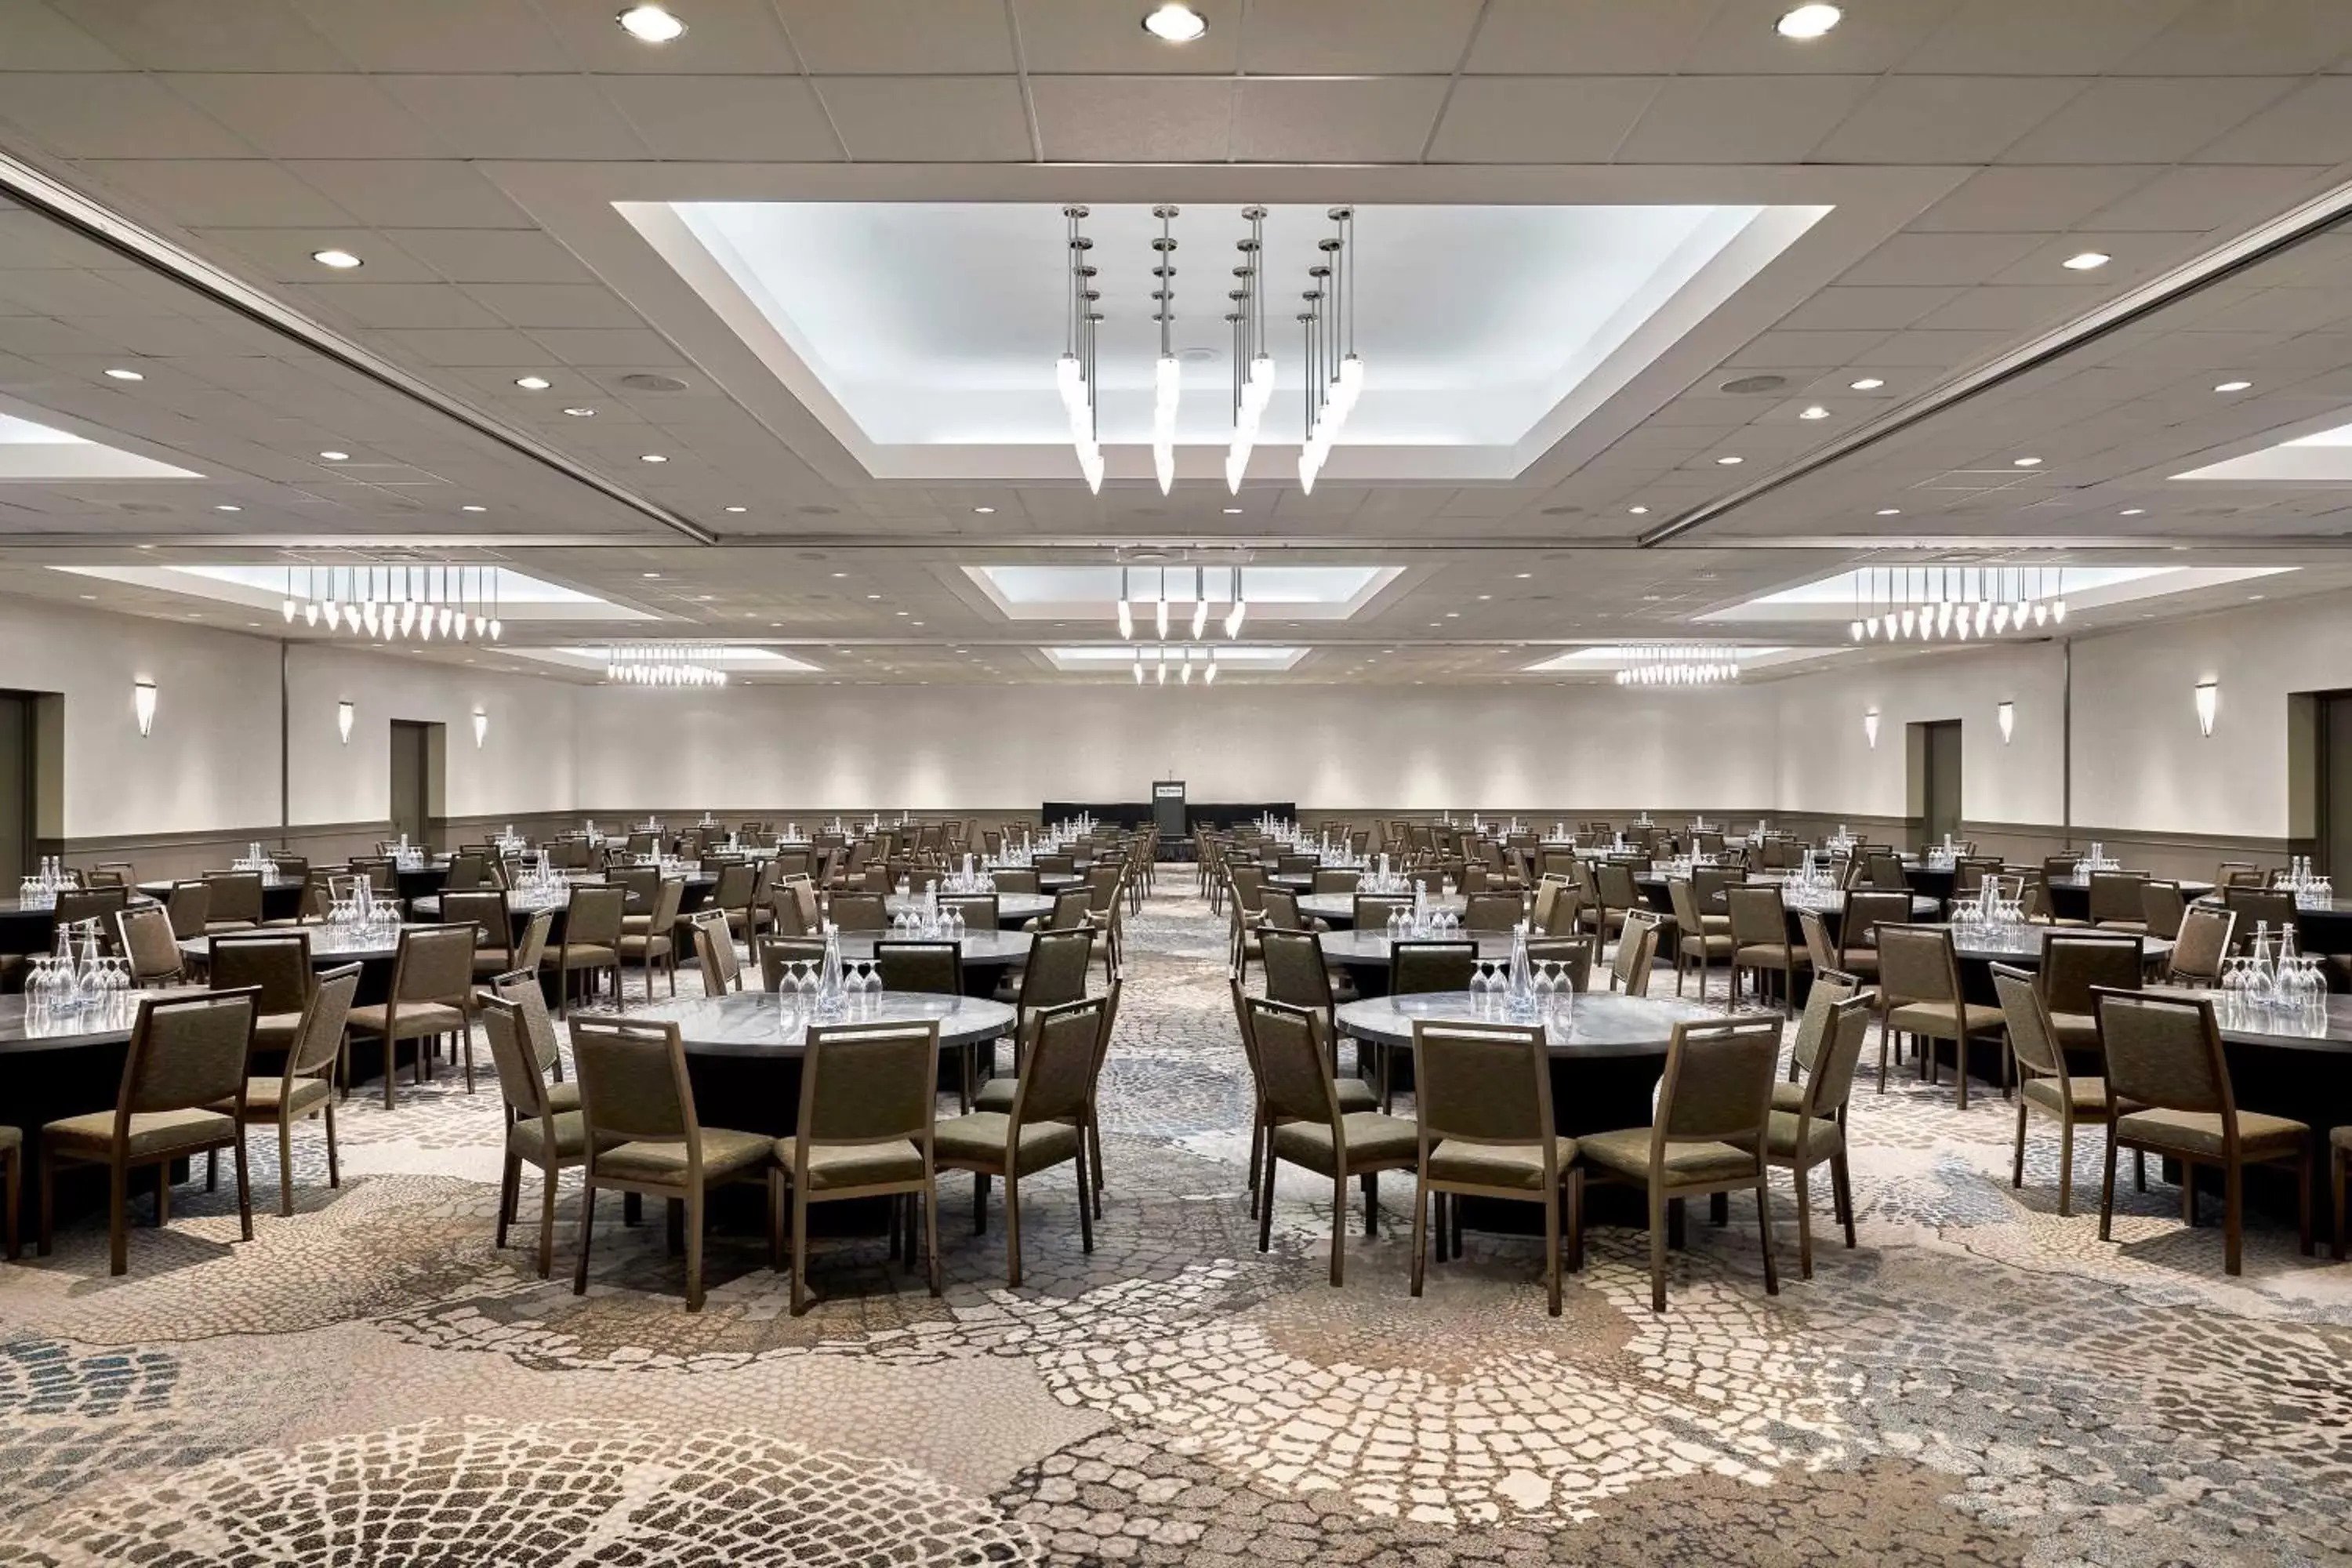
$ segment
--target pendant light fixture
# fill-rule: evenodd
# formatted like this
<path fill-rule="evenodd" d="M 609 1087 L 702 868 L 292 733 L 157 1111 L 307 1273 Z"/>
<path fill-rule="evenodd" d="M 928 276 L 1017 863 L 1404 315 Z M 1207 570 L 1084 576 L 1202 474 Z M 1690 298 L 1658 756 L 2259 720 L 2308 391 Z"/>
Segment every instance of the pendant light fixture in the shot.
<path fill-rule="evenodd" d="M 1232 606 L 1224 621 L 1224 629 L 1229 640 L 1237 639 L 1241 632 L 1247 606 L 1244 594 L 1242 567 L 1232 567 Z"/>
<path fill-rule="evenodd" d="M 1151 242 L 1157 259 L 1152 272 L 1157 285 L 1152 293 L 1160 331 L 1160 352 L 1154 368 L 1154 403 L 1151 441 L 1155 476 L 1163 497 L 1171 492 L 1174 477 L 1176 424 L 1181 395 L 1181 365 L 1171 349 L 1173 255 L 1178 244 L 1171 236 L 1171 224 L 1180 208 L 1161 204 L 1151 210 L 1161 225 L 1161 235 Z"/>
<path fill-rule="evenodd" d="M 1056 365 L 1056 386 L 1063 402 L 1081 472 L 1092 492 L 1099 493 L 1105 473 L 1099 443 L 1096 389 L 1096 328 L 1104 317 L 1095 309 L 1100 294 L 1092 285 L 1097 269 L 1087 261 L 1092 244 L 1080 231 L 1081 222 L 1089 215 L 1087 206 L 1074 204 L 1062 209 L 1067 224 L 1066 348 Z"/>
<path fill-rule="evenodd" d="M 1156 636 L 1164 642 L 1168 635 L 1169 624 L 1169 604 L 1167 595 L 1167 571 L 1163 566 L 1159 572 L 1159 590 L 1155 608 Z"/>
<path fill-rule="evenodd" d="M 323 619 L 328 630 L 375 637 L 383 640 L 486 637 L 495 642 L 503 637 L 498 605 L 502 585 L 498 568 L 421 565 L 306 567 L 299 583 L 289 569 L 282 611 L 289 625 L 299 612 L 306 625 L 316 626 Z"/>
<path fill-rule="evenodd" d="M 1325 260 L 1309 268 L 1310 287 L 1301 295 L 1308 309 L 1298 316 L 1306 337 L 1305 366 L 1306 436 L 1297 464 L 1302 490 L 1309 493 L 1360 396 L 1364 384 L 1364 365 L 1356 352 L 1354 321 L 1353 208 L 1336 205 L 1326 214 L 1335 226 L 1334 235 L 1318 244 Z"/>
<path fill-rule="evenodd" d="M 1205 568 L 1195 567 L 1195 596 L 1191 635 L 1195 643 L 1202 638 L 1208 616 L 1208 604 L 1204 584 Z"/>
<path fill-rule="evenodd" d="M 1121 583 L 1117 608 L 1117 617 L 1119 633 L 1123 639 L 1133 640 L 1133 622 L 1131 604 L 1130 574 L 1128 569 L 1120 568 Z"/>
<path fill-rule="evenodd" d="M 1260 285 L 1265 207 L 1252 205 L 1241 212 L 1250 226 L 1249 236 L 1236 244 L 1244 260 L 1233 268 L 1237 287 L 1228 293 L 1236 309 L 1225 318 L 1234 328 L 1233 382 L 1234 431 L 1227 456 L 1225 472 L 1230 492 L 1238 494 L 1274 389 L 1275 364 L 1265 344 L 1263 290 Z"/>
<path fill-rule="evenodd" d="M 1944 638 L 1967 640 L 2028 632 L 2029 628 L 2063 622 L 2065 612 L 2063 569 L 2033 567 L 1936 567 L 1867 569 L 1854 571 L 1850 642 Z"/>

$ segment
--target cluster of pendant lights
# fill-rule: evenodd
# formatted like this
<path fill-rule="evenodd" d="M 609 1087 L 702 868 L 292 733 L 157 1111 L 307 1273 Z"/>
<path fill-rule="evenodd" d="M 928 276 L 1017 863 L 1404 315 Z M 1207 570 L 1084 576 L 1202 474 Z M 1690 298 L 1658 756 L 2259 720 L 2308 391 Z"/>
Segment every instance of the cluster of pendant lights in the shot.
<path fill-rule="evenodd" d="M 497 569 L 422 565 L 289 568 L 281 609 L 289 625 L 299 617 L 307 624 L 389 641 L 398 638 L 498 641 L 501 637 Z"/>
<path fill-rule="evenodd" d="M 1134 681 L 1139 685 L 1147 683 L 1147 669 L 1156 668 L 1156 684 L 1166 685 L 1171 667 L 1179 670 L 1179 684 L 1191 684 L 1196 666 L 1202 670 L 1202 685 L 1213 684 L 1218 670 L 1214 647 L 1193 646 L 1171 646 L 1163 644 L 1153 649 L 1138 647 L 1133 669 Z"/>
<path fill-rule="evenodd" d="M 1305 439 L 1297 460 L 1300 483 L 1309 493 L 1362 392 L 1365 368 L 1354 344 L 1353 208 L 1328 208 L 1335 233 L 1317 245 L 1322 259 L 1309 268 L 1301 313 Z M 1065 352 L 1056 363 L 1055 379 L 1081 471 L 1092 491 L 1098 493 L 1105 475 L 1099 428 L 1097 330 L 1103 318 L 1092 242 L 1080 229 L 1090 209 L 1074 204 L 1064 208 L 1067 248 Z M 1233 432 L 1224 467 L 1230 492 L 1238 494 L 1274 392 L 1276 365 L 1266 340 L 1263 270 L 1265 206 L 1242 208 L 1249 233 L 1235 244 L 1241 258 L 1228 298 L 1234 307 L 1224 318 L 1233 331 Z M 1154 363 L 1151 443 L 1154 474 L 1163 496 L 1173 489 L 1176 431 L 1181 395 L 1181 364 L 1171 344 L 1176 249 L 1171 226 L 1181 209 L 1164 203 L 1151 208 L 1160 231 L 1153 240 L 1154 318 L 1159 329 L 1159 351 Z"/>
<path fill-rule="evenodd" d="M 1735 650 L 1715 646 L 1693 644 L 1646 644 L 1631 646 L 1624 650 L 1628 663 L 1615 672 L 1615 682 L 1621 686 L 1676 688 L 1723 684 L 1738 679 L 1739 667 L 1732 656 Z"/>
<path fill-rule="evenodd" d="M 2063 624 L 2066 613 L 2063 569 L 2030 567 L 1917 567 L 1858 571 L 1854 619 L 1850 624 L 1850 640 L 1967 640 Z"/>
<path fill-rule="evenodd" d="M 1241 567 L 1222 568 L 1226 574 L 1225 597 L 1230 606 L 1222 623 L 1228 640 L 1239 638 L 1247 609 Z M 1211 614 L 1211 597 L 1206 587 L 1206 567 L 1194 567 L 1191 638 L 1197 642 L 1204 637 Z M 1121 568 L 1121 588 L 1116 610 L 1120 637 L 1131 641 L 1135 636 L 1133 570 Z M 1164 643 L 1170 630 L 1169 568 L 1157 568 L 1156 594 L 1152 599 L 1155 636 Z"/>
<path fill-rule="evenodd" d="M 718 688 L 729 684 L 729 672 L 720 665 L 726 651 L 720 645 L 677 642 L 657 642 L 607 646 L 606 651 L 606 678 L 609 682 L 663 688 Z"/>

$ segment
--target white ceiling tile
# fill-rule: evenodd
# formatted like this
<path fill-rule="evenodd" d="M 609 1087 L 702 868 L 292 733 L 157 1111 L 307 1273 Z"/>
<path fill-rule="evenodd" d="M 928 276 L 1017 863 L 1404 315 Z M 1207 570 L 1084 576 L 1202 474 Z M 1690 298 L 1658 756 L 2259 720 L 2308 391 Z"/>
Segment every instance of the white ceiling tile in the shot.
<path fill-rule="evenodd" d="M 2352 161 L 2352 77 L 2334 76 L 2311 80 L 2197 153 L 2197 162 L 2223 164 L 2336 164 Z"/>
<path fill-rule="evenodd" d="M 1724 363 L 1728 366 L 1742 367 L 1807 368 L 1841 365 L 1863 362 L 1889 335 L 1882 331 L 1772 331 L 1762 332 Z"/>
<path fill-rule="evenodd" d="M 284 160 L 285 169 L 322 192 L 362 222 L 382 227 L 528 228 L 535 226 L 527 214 L 506 198 L 478 170 L 457 161 L 310 161 Z"/>
<path fill-rule="evenodd" d="M 2189 232 L 2243 228 L 2320 194 L 2331 184 L 2328 170 L 2319 167 L 2187 167 L 2164 170 L 2125 198 L 2084 217 L 2083 227 L 2104 232 L 2161 231 Z"/>
<path fill-rule="evenodd" d="M 446 156 L 452 149 L 369 79 L 348 74 L 215 75 L 179 73 L 167 79 L 175 92 L 271 156 L 299 155 L 340 159 L 413 158 Z"/>
<path fill-rule="evenodd" d="M 1855 362 L 1855 368 L 1884 375 L 1887 370 L 1954 369 L 1977 360 L 2004 345 L 2008 339 L 2004 333 L 1979 331 L 1936 331 L 1913 329 L 1893 334 L 1876 345 L 1869 354 Z"/>
<path fill-rule="evenodd" d="M 1766 76 L 1740 78 L 1682 77 L 1667 82 L 1621 147 L 1617 160 L 1627 163 L 1800 163 L 1874 85 L 1870 79 L 1859 77 Z"/>
<path fill-rule="evenodd" d="M 1461 62 L 1481 7 L 1479 0 L 1252 0 L 1242 46 L 1242 69 L 1255 74 L 1448 74 Z"/>
<path fill-rule="evenodd" d="M 608 100 L 625 117 L 656 157 L 671 160 L 772 162 L 824 162 L 841 159 L 841 148 L 813 90 L 803 79 L 786 76 L 635 76 L 602 77 L 597 83 Z"/>
<path fill-rule="evenodd" d="M 2317 69 L 2352 51 L 2352 10 L 2338 0 L 2200 0 L 2173 26 L 2115 69 L 2136 74 L 2294 74 Z"/>
<path fill-rule="evenodd" d="M 1679 67 L 1685 73 L 1713 75 L 1757 73 L 1874 75 L 1893 69 L 1916 52 L 1958 6 L 1959 0 L 1880 0 L 1846 5 L 1841 23 L 1823 37 L 1797 41 L 1779 36 L 1773 23 L 1790 7 L 1785 0 L 1726 0 Z"/>
<path fill-rule="evenodd" d="M 509 325 L 526 329 L 547 328 L 616 329 L 643 327 L 643 320 L 628 303 L 602 284 L 472 284 L 465 291 Z"/>
<path fill-rule="evenodd" d="M 1033 155 L 1027 120 L 1017 84 L 1007 77 L 849 77 L 832 78 L 817 82 L 817 89 L 853 159 L 863 162 L 996 162 L 1026 160 Z"/>
<path fill-rule="evenodd" d="M 291 0 L 296 10 L 356 67 L 369 72 L 529 71 L 570 68 L 572 64 L 554 46 L 554 38 L 529 0 L 403 0 L 393 5 L 379 0 Z"/>
<path fill-rule="evenodd" d="M 1594 75 L 1613 73 L 1667 74 L 1679 67 L 1719 7 L 1720 0 L 1651 0 L 1630 7 L 1611 0 L 1491 0 L 1466 67 L 1472 72 Z"/>
<path fill-rule="evenodd" d="M 1815 162 L 1949 164 L 1990 162 L 2028 131 L 2055 111 L 2086 85 L 2083 79 L 2061 76 L 1906 76 L 1884 78 L 1854 110 L 1811 154 Z"/>
<path fill-rule="evenodd" d="M 1031 75 L 1059 73 L 1156 76 L 1198 73 L 1231 74 L 1237 67 L 1239 44 L 1244 30 L 1242 0 L 1195 0 L 1192 7 L 1210 25 L 1203 37 L 1180 47 L 1154 37 L 1137 24 L 1139 14 L 1122 5 L 1103 4 L 1101 0 L 1013 0 L 1024 64 Z"/>
<path fill-rule="evenodd" d="M 419 75 L 378 78 L 394 97 L 472 158 L 625 161 L 644 156 L 645 147 L 587 79 L 569 76 L 479 75 Z"/>
<path fill-rule="evenodd" d="M 2278 77 L 2240 78 L 2113 78 L 2099 81 L 2011 146 L 2000 161 L 2010 163 L 2168 163 L 2179 162 L 2284 95 L 2294 84 Z"/>
<path fill-rule="evenodd" d="M 29 0 L 11 7 L 7 19 L 8 47 L 0 52 L 0 73 L 96 71 L 126 69 L 131 63 L 41 0 Z"/>
<path fill-rule="evenodd" d="M 1465 78 L 1456 83 L 1430 152 L 1431 162 L 1444 163 L 1608 163 L 1663 85 L 1663 79 L 1634 76 L 1581 78 L 1571 86 L 1552 79 L 1504 77 Z"/>
<path fill-rule="evenodd" d="M 266 280 L 296 283 L 320 282 L 339 275 L 312 259 L 314 251 L 341 248 L 362 258 L 363 274 L 369 282 L 411 282 L 440 280 L 434 270 L 380 235 L 348 227 L 265 229 L 201 228 L 191 231 L 205 249 L 230 253 L 229 268 Z"/>
<path fill-rule="evenodd" d="M 854 73 L 888 75 L 928 73 L 963 75 L 1013 70 L 1015 60 L 1004 0 L 860 0 L 850 5 L 836 0 L 774 0 L 805 69 L 818 75 Z"/>
<path fill-rule="evenodd" d="M 235 158 L 254 156 L 254 149 L 221 124 L 171 93 L 156 78 L 127 73 L 91 74 L 57 72 L 9 74 L 0 93 L 0 119 L 18 124 L 28 138 L 68 158 Z"/>
<path fill-rule="evenodd" d="M 562 363 L 577 366 L 646 365 L 669 367 L 685 363 L 682 355 L 657 331 L 645 328 L 632 329 L 542 329 L 530 331 L 530 339 Z"/>
<path fill-rule="evenodd" d="M 2031 253 L 2042 241 L 2040 236 L 2029 234 L 1902 234 L 1893 236 L 1846 272 L 1838 281 L 1852 285 L 1970 285 Z"/>
<path fill-rule="evenodd" d="M 1985 281 L 1995 286 L 2038 286 L 2080 279 L 2094 279 L 2101 291 L 2112 293 L 2128 286 L 2151 279 L 2171 267 L 2183 263 L 2206 247 L 2203 234 L 2107 233 L 2087 227 L 2051 239 L 2013 264 L 1990 275 Z M 2114 259 L 2092 272 L 2079 273 L 2064 268 L 2063 261 L 2086 251 L 2107 254 Z"/>
<path fill-rule="evenodd" d="M 568 55 L 588 71 L 609 74 L 792 74 L 800 68 L 774 10 L 767 0 L 682 0 L 671 8 L 688 26 L 683 37 L 656 47 L 636 38 L 616 25 L 617 5 L 605 0 L 540 0 L 539 9 Z M 860 0 L 851 10 L 868 10 L 866 0 Z"/>
<path fill-rule="evenodd" d="M 352 224 L 356 217 L 278 164 L 257 160 L 167 160 L 160 161 L 93 161 L 81 163 L 79 173 L 176 225 L 213 224 L 236 226 L 324 226 Z"/>
<path fill-rule="evenodd" d="M 2068 228 L 2149 181 L 2156 172 L 2144 167 L 1991 167 L 1978 171 L 1909 225 L 1911 230 L 1926 232 L 2053 232 Z"/>
<path fill-rule="evenodd" d="M 377 333 L 379 340 L 402 354 L 428 364 L 457 366 L 535 363 L 542 357 L 533 341 L 518 331 L 500 330 L 474 331 L 394 330 Z"/>
<path fill-rule="evenodd" d="M 498 327 L 499 319 L 452 284 L 356 283 L 302 284 L 285 290 L 291 297 L 318 307 L 326 318 L 366 328 L 430 328 L 449 329 Z"/>
<path fill-rule="evenodd" d="M 1242 162 L 1405 163 L 1419 158 L 1445 93 L 1446 80 L 1439 78 L 1391 78 L 1309 81 L 1244 80 L 1238 85 L 1234 156 Z"/>
<path fill-rule="evenodd" d="M 1892 331 L 1908 327 L 1957 297 L 1962 290 L 1953 287 L 1868 287 L 1832 286 L 1810 297 L 1775 324 L 1781 330 L 1806 331 L 1824 329 Z"/>
<path fill-rule="evenodd" d="M 197 5 L 180 0 L 50 0 L 68 19 L 135 65 L 153 71 L 307 71 L 340 69 L 345 63 L 333 46 L 284 0 L 204 0 Z"/>
<path fill-rule="evenodd" d="M 565 247 L 542 231 L 502 229 L 425 229 L 383 230 L 385 237 L 456 283 L 586 283 L 594 277 Z"/>
<path fill-rule="evenodd" d="M 1968 0 L 1929 39 L 1903 61 L 1903 72 L 1948 72 L 1965 74 L 2104 74 L 2111 71 L 2189 9 L 2195 0 L 2069 0 L 2055 5 L 2045 0 Z"/>
<path fill-rule="evenodd" d="M 1031 89 L 1045 157 L 1049 160 L 1189 163 L 1224 161 L 1231 153 L 1235 91 L 1233 82 L 1209 79 L 1064 76 L 1032 79 Z"/>

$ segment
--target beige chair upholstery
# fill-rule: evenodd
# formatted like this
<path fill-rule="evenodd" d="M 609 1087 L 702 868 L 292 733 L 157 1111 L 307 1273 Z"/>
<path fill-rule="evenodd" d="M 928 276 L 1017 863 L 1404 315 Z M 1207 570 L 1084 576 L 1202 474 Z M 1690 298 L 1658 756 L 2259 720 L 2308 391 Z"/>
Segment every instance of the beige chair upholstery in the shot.
<path fill-rule="evenodd" d="M 1418 1022 L 1413 1036 L 1417 1186 L 1414 1211 L 1411 1293 L 1422 1295 L 1428 1248 L 1423 1229 L 1433 1204 L 1436 1210 L 1436 1243 L 1441 1261 L 1458 1237 L 1449 1225 L 1451 1208 L 1460 1196 L 1539 1203 L 1542 1209 L 1548 1312 L 1561 1314 L 1561 1205 L 1567 1201 L 1577 1142 L 1557 1131 L 1552 1115 L 1549 1051 L 1542 1026 Z"/>
<path fill-rule="evenodd" d="M 1274 1177 L 1278 1163 L 1286 1160 L 1332 1182 L 1331 1284 L 1343 1283 L 1348 1181 L 1352 1176 L 1362 1182 L 1367 1236 L 1376 1229 L 1378 1172 L 1417 1165 L 1420 1137 L 1415 1124 L 1372 1111 L 1343 1112 L 1327 1067 L 1321 1017 L 1311 1010 L 1254 997 L 1248 999 L 1249 1036 L 1255 1046 L 1258 1096 L 1268 1129 L 1260 1188 L 1260 1252 L 1270 1249 Z"/>
<path fill-rule="evenodd" d="M 348 1028 L 352 1040 L 373 1039 L 382 1045 L 385 1109 L 394 1108 L 396 1048 L 401 1040 L 417 1041 L 411 1082 L 421 1085 L 428 1072 L 434 1042 L 444 1036 L 461 1037 L 466 1091 L 474 1092 L 472 1016 L 474 1006 L 473 965 L 477 931 L 472 925 L 406 926 L 400 934 L 387 1001 L 352 1008 Z"/>
<path fill-rule="evenodd" d="M 352 963 L 316 976 L 297 1034 L 278 1074 L 248 1077 L 242 1103 L 225 1100 L 212 1109 L 238 1115 L 246 1124 L 273 1124 L 278 1131 L 281 1216 L 293 1214 L 291 1129 L 296 1121 L 322 1120 L 330 1188 L 340 1187 L 332 1078 L 340 1060 L 348 1015 L 361 978 L 361 965 Z"/>

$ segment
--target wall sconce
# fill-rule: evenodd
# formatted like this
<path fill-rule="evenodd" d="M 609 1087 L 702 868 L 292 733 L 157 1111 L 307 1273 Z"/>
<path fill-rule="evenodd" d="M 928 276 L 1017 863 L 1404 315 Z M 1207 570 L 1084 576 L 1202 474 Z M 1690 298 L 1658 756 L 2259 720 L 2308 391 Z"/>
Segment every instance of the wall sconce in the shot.
<path fill-rule="evenodd" d="M 481 749 L 485 741 L 488 725 L 488 716 L 483 709 L 478 708 L 471 713 L 472 729 L 478 750 Z"/>
<path fill-rule="evenodd" d="M 2010 744 L 2013 730 L 2015 714 L 2013 700 L 2003 700 L 1997 705 L 1997 721 L 2004 745 Z"/>
<path fill-rule="evenodd" d="M 2199 683 L 2194 689 L 2195 706 L 2201 734 L 2209 739 L 2213 731 L 2218 705 L 2218 681 L 2207 680 Z"/>
<path fill-rule="evenodd" d="M 142 679 L 133 682 L 134 711 L 139 732 L 142 738 L 150 736 L 156 710 L 157 698 L 157 687 L 153 681 Z"/>
<path fill-rule="evenodd" d="M 339 700 L 337 714 L 337 726 L 341 743 L 348 745 L 354 721 L 355 710 L 353 702 L 348 700 Z"/>
<path fill-rule="evenodd" d="M 1880 726 L 1880 714 L 1878 709 L 1873 708 L 1865 711 L 1863 721 L 1865 736 L 1870 748 L 1874 750 L 1877 742 Z"/>

